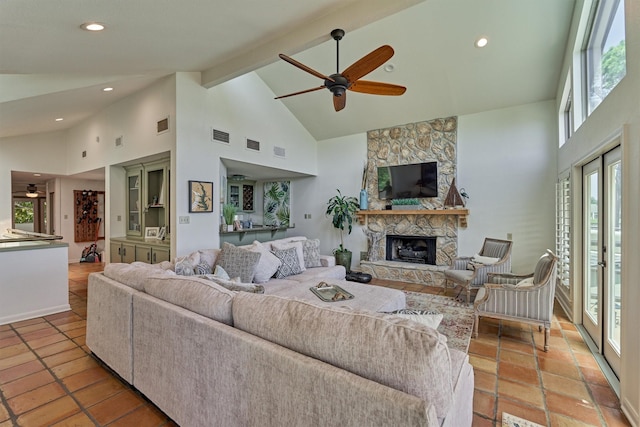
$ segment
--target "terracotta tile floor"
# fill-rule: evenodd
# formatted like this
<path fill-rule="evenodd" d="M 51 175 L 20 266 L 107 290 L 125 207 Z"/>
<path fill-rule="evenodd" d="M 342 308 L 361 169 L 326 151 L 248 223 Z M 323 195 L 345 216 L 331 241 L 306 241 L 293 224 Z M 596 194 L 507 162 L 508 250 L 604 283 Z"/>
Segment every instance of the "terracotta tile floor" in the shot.
<path fill-rule="evenodd" d="M 70 264 L 69 269 L 69 288 L 72 311 L 0 326 L 0 427 L 19 426 L 175 426 L 171 420 L 146 399 L 94 359 L 85 345 L 87 277 L 90 272 L 102 270 L 103 264 Z M 619 407 L 619 401 L 580 336 L 561 310 L 556 310 L 549 353 L 541 351 L 542 334 L 526 325 L 488 320 L 481 320 L 479 337 L 471 341 L 469 355 L 475 371 L 474 426 L 500 426 L 502 411 L 548 426 L 629 426 Z M 413 284 L 376 280 L 374 284 L 412 291 L 442 294 L 442 289 L 425 287 Z"/>

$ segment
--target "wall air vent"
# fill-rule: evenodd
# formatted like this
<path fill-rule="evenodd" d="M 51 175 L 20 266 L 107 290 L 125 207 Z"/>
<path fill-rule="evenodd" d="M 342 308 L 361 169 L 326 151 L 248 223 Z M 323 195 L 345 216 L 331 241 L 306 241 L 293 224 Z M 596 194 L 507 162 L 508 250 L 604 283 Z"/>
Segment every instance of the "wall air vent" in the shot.
<path fill-rule="evenodd" d="M 115 139 L 115 147 L 122 147 L 123 145 L 123 138 L 124 137 L 120 136 Z"/>
<path fill-rule="evenodd" d="M 212 140 L 218 142 L 228 144 L 230 143 L 230 134 L 227 132 L 220 130 L 216 129 L 212 129 Z"/>
<path fill-rule="evenodd" d="M 274 156 L 284 158 L 286 157 L 286 153 L 285 148 L 276 146 L 274 146 Z"/>
<path fill-rule="evenodd" d="M 246 141 L 246 148 L 250 150 L 256 151 L 260 151 L 260 142 L 258 141 L 247 138 Z"/>

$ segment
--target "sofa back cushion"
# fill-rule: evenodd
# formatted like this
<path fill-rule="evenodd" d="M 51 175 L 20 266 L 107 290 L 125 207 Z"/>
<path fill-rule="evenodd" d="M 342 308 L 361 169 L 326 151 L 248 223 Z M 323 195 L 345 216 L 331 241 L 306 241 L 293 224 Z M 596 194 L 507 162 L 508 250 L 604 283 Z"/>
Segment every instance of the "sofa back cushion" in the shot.
<path fill-rule="evenodd" d="M 353 310 L 339 306 L 323 307 L 302 301 L 283 298 L 277 296 L 240 293 L 235 297 L 232 309 L 235 327 L 295 351 L 320 360 L 363 377 L 418 397 L 434 405 L 439 418 L 444 418 L 452 402 L 453 396 L 450 357 L 445 337 L 429 327 L 391 315 Z"/>
<path fill-rule="evenodd" d="M 231 310 L 234 293 L 213 282 L 202 278 L 181 276 L 177 275 L 171 276 L 154 275 L 146 279 L 143 290 L 148 294 L 201 315 L 229 325 L 233 325 L 232 314 Z"/>
<path fill-rule="evenodd" d="M 150 264 L 139 262 L 135 262 L 130 264 L 124 263 L 110 263 L 105 266 L 103 274 L 107 277 L 123 284 L 139 291 L 144 291 L 144 284 L 149 276 L 161 274 L 173 277 L 175 275 L 174 271 L 161 269 L 157 264 Z"/>

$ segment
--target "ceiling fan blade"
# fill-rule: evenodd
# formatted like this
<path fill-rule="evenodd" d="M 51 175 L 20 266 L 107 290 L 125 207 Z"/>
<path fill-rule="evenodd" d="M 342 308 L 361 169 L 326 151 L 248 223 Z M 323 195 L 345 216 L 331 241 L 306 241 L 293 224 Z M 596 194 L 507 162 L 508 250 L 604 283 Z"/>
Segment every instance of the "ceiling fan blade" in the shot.
<path fill-rule="evenodd" d="M 346 104 L 346 92 L 339 96 L 333 96 L 333 100 L 335 111 L 337 112 L 345 108 Z"/>
<path fill-rule="evenodd" d="M 279 54 L 279 57 L 285 61 L 293 65 L 298 68 L 324 80 L 328 80 L 332 82 L 335 81 L 331 77 L 324 75 L 317 71 L 283 54 Z"/>
<path fill-rule="evenodd" d="M 320 86 L 318 87 L 317 87 L 301 91 L 277 97 L 274 99 L 279 99 L 297 95 L 315 91 L 320 90 L 325 88 L 325 86 Z"/>
<path fill-rule="evenodd" d="M 356 92 L 379 95 L 399 96 L 405 93 L 406 87 L 398 85 L 386 83 L 370 81 L 366 81 L 358 80 L 351 85 L 348 89 Z"/>
<path fill-rule="evenodd" d="M 353 64 L 341 73 L 349 82 L 354 82 L 377 68 L 386 62 L 393 56 L 394 52 L 393 48 L 387 44 L 376 49 Z"/>

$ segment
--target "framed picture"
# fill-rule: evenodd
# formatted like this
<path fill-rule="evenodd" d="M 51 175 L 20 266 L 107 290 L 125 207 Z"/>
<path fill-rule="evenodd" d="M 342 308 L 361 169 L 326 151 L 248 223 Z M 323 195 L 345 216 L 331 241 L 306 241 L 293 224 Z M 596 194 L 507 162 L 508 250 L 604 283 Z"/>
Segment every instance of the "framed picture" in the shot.
<path fill-rule="evenodd" d="M 160 227 L 145 227 L 145 239 L 158 239 L 160 231 Z"/>
<path fill-rule="evenodd" d="M 213 212 L 213 182 L 195 181 L 189 181 L 189 212 L 195 213 L 200 212 Z"/>

